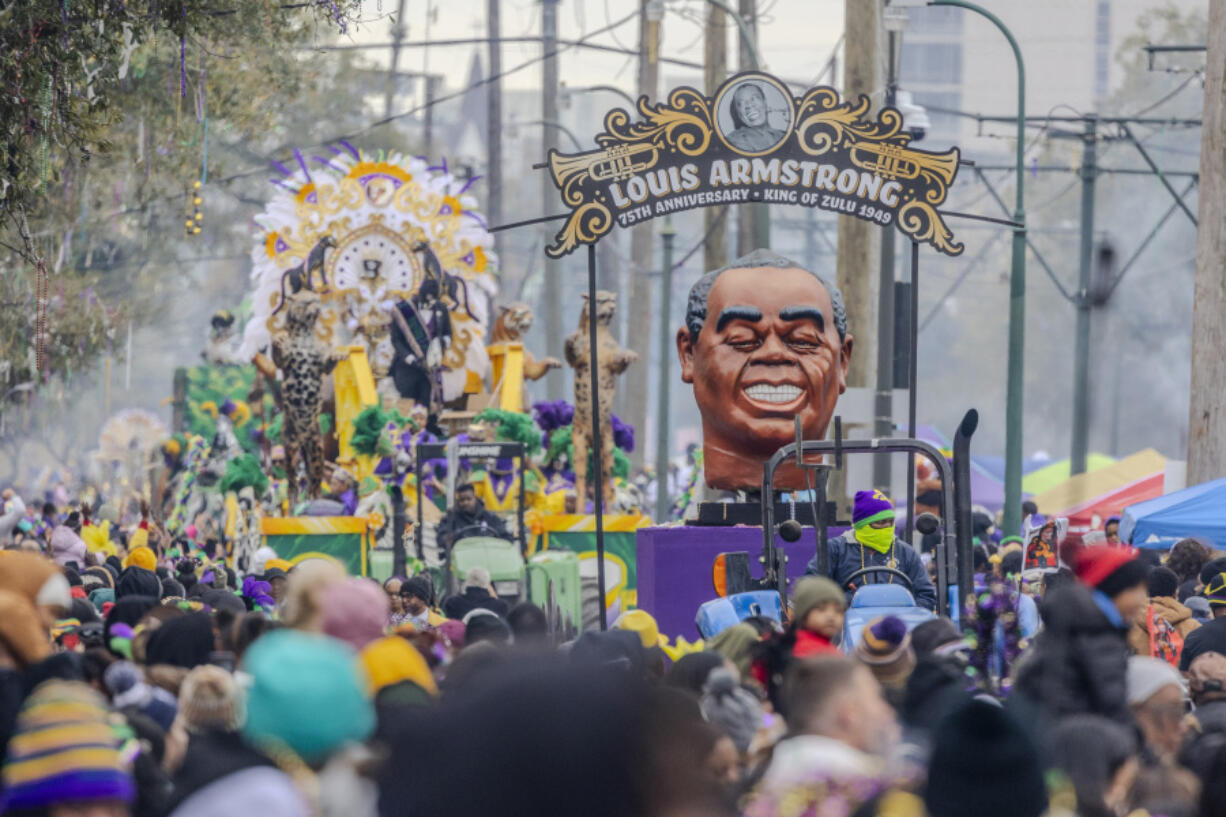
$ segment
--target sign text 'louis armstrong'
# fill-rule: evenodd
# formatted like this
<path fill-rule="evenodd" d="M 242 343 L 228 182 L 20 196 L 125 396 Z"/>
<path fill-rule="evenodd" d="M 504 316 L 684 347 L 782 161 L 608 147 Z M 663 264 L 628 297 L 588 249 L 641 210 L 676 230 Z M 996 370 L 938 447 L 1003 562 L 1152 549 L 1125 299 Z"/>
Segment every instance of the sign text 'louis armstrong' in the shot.
<path fill-rule="evenodd" d="M 626 110 L 616 108 L 605 116 L 605 131 L 595 137 L 600 149 L 577 154 L 549 153 L 549 168 L 571 213 L 546 253 L 559 258 L 583 244 L 592 244 L 616 225 L 625 227 L 666 214 L 700 207 L 758 202 L 804 206 L 848 214 L 884 225 L 895 224 L 910 237 L 952 256 L 963 252 L 938 212 L 957 173 L 959 150 L 936 153 L 913 149 L 898 110 L 881 108 L 875 120 L 867 116 L 869 101 L 863 95 L 856 104 L 841 101 L 836 90 L 821 85 L 796 98 L 775 77 L 753 71 L 732 77 L 710 98 L 687 86 L 673 90 L 665 103 L 651 105 L 644 96 L 637 105 L 641 120 L 632 123 Z"/>

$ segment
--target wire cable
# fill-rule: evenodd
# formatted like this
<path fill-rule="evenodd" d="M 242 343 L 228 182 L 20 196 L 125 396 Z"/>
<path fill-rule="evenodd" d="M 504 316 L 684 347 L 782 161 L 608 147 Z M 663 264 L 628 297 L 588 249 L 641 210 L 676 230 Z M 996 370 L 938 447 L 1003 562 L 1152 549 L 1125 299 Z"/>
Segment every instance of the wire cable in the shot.
<path fill-rule="evenodd" d="M 377 128 L 451 100 L 462 97 L 472 90 L 518 72 L 584 43 L 589 39 L 604 33 L 637 17 L 639 11 L 634 11 L 613 23 L 584 35 L 576 40 L 560 43 L 556 49 L 547 54 L 542 54 L 518 64 L 499 73 L 479 80 L 462 89 L 415 106 L 405 111 L 378 119 L 349 133 L 337 134 L 316 142 L 297 146 L 299 150 L 324 146 L 344 140 L 348 141 Z M 148 199 L 140 204 L 109 212 L 89 221 L 103 220 L 136 212 L 142 212 L 155 203 L 183 199 L 188 193 L 174 193 Z M 210 186 L 224 185 L 267 172 L 268 164 L 227 175 L 210 182 Z M 265 159 L 270 162 L 291 148 L 285 147 L 272 152 Z"/>

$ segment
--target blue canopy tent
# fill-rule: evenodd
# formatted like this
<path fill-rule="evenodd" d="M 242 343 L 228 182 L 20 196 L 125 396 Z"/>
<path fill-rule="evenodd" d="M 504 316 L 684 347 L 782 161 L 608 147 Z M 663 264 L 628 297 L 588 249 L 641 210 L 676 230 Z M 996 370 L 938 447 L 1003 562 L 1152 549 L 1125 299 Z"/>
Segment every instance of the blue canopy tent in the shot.
<path fill-rule="evenodd" d="M 1226 477 L 1128 506 L 1124 511 L 1119 530 L 1122 539 L 1142 548 L 1165 549 L 1181 538 L 1194 537 L 1203 540 L 1217 550 L 1226 550 Z"/>

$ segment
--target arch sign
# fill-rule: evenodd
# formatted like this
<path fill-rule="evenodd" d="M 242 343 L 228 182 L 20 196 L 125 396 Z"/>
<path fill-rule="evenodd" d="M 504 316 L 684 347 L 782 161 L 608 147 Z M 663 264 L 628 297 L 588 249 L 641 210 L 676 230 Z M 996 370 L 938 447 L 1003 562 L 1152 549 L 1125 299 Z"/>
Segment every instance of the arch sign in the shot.
<path fill-rule="evenodd" d="M 913 149 L 899 110 L 885 106 L 872 119 L 867 95 L 855 102 L 841 101 L 835 88 L 816 86 L 796 98 L 782 81 L 766 73 L 746 72 L 730 77 L 711 98 L 690 87 L 675 88 L 664 102 L 651 105 L 645 95 L 639 99 L 637 122 L 621 107 L 606 114 L 596 150 L 573 154 L 550 151 L 547 165 L 570 213 L 546 254 L 558 259 L 582 245 L 595 243 L 614 226 L 626 227 L 667 214 L 707 206 L 750 203 L 798 205 L 839 212 L 886 226 L 895 225 L 909 237 L 954 257 L 964 251 L 938 213 L 958 170 L 959 149 L 938 153 Z"/>

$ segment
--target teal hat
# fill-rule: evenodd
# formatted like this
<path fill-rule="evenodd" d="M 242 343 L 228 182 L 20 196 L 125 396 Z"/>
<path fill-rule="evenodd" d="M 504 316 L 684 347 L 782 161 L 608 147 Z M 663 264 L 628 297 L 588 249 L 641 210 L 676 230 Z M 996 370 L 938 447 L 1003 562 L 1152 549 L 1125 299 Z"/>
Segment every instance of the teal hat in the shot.
<path fill-rule="evenodd" d="M 103 607 L 107 602 L 115 603 L 115 591 L 111 588 L 98 588 L 89 593 L 88 599 L 100 613 L 103 609 Z"/>
<path fill-rule="evenodd" d="M 254 745 L 274 749 L 283 744 L 309 763 L 321 761 L 346 742 L 363 740 L 371 734 L 375 725 L 375 715 L 367 680 L 354 652 L 338 640 L 322 635 L 284 629 L 261 636 L 244 655 L 244 667 L 251 677 L 246 704 L 247 718 L 242 730 L 243 736 Z"/>

